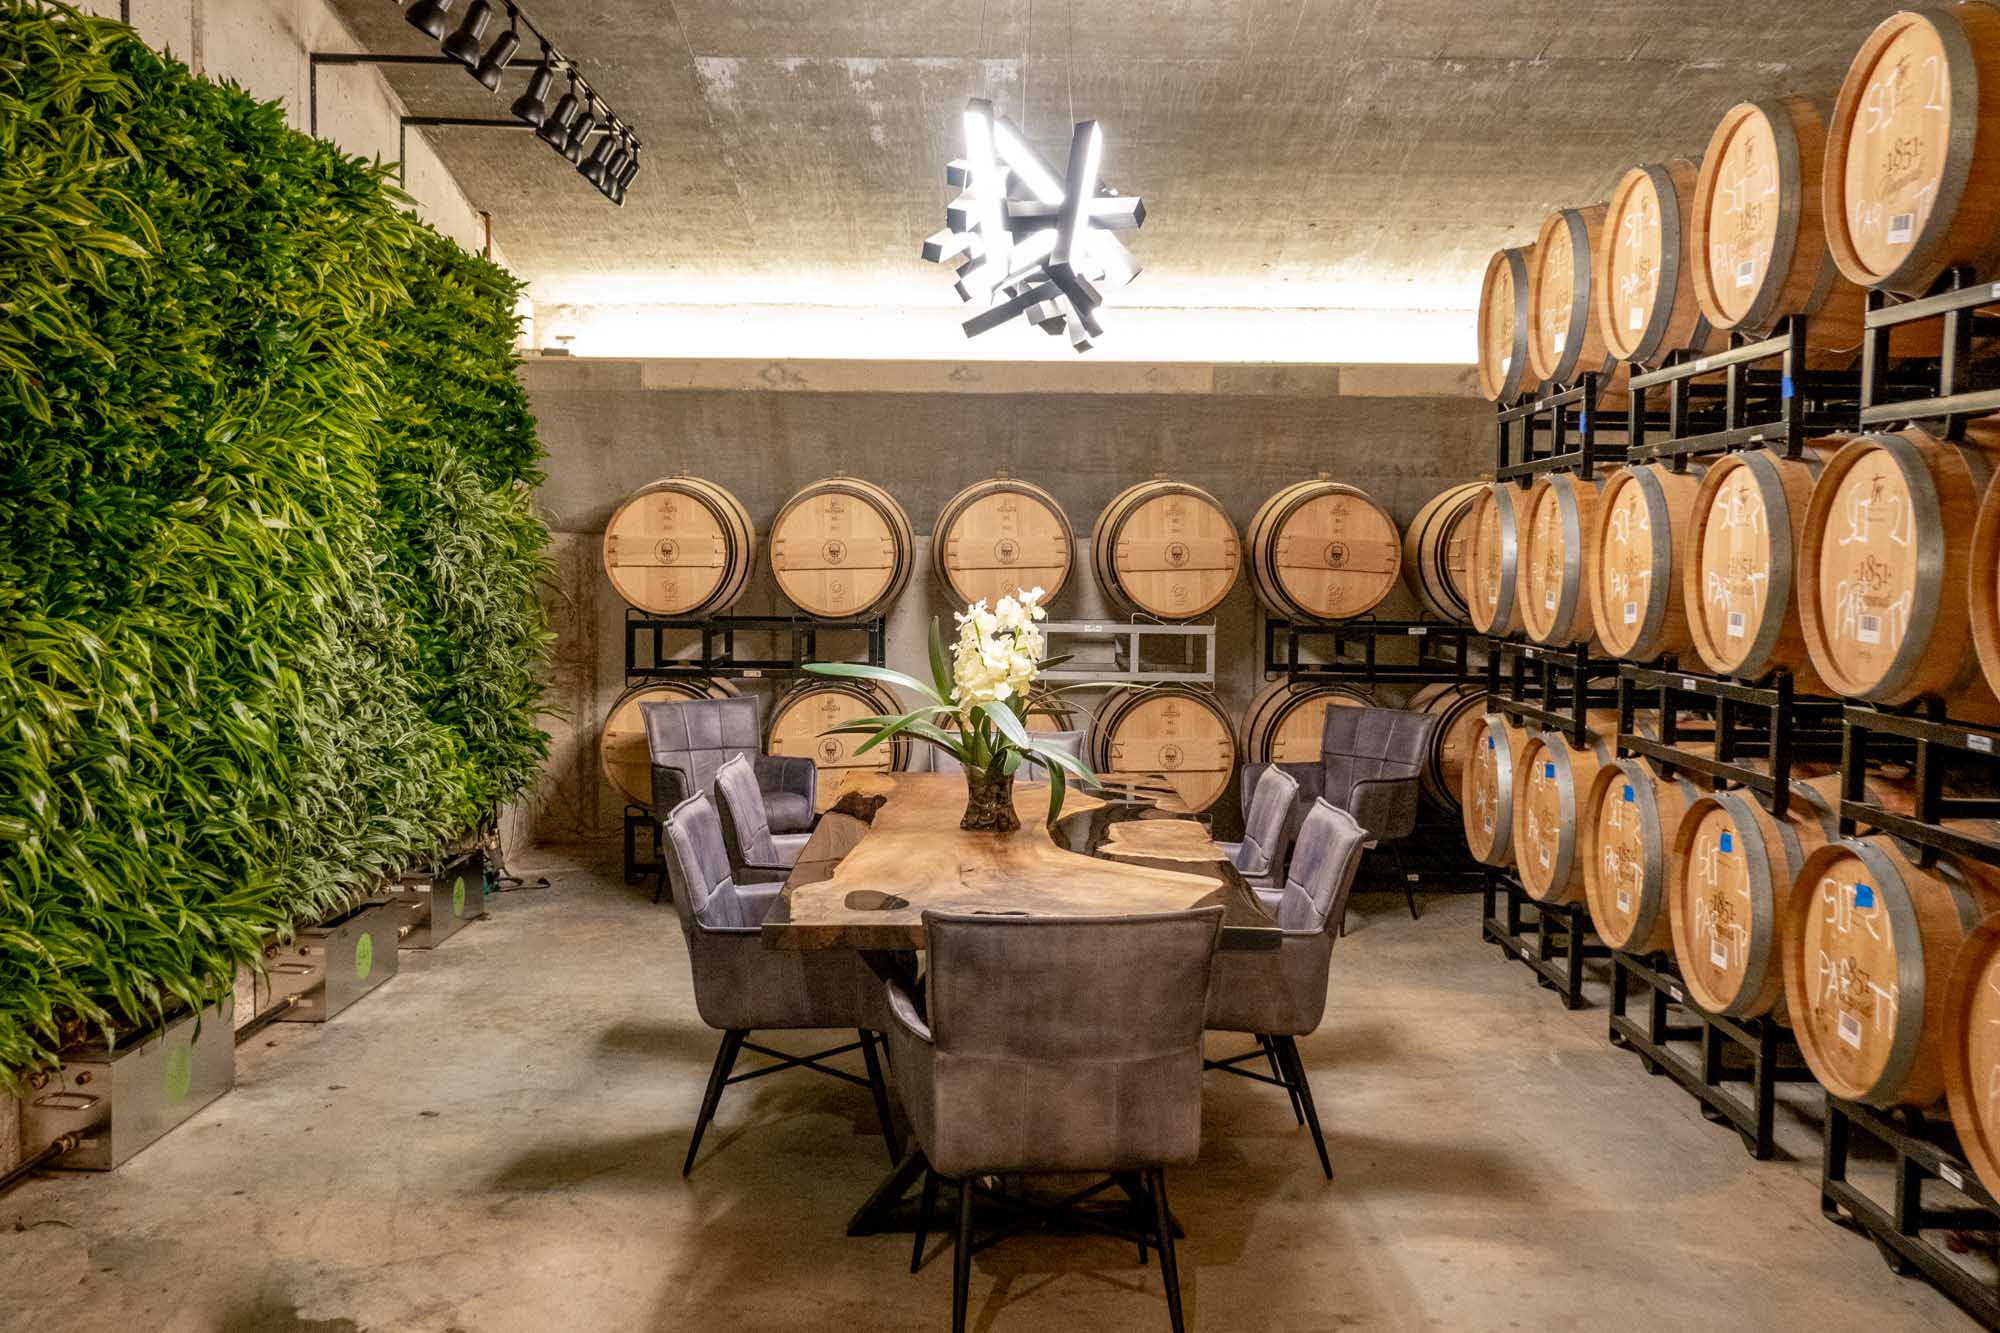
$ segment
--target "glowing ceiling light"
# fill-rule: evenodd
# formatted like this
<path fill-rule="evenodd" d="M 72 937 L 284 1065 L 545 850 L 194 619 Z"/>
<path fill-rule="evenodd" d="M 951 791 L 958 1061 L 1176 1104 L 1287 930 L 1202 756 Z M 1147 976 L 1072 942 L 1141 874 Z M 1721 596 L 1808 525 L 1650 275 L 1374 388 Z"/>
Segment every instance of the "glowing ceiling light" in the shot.
<path fill-rule="evenodd" d="M 926 261 L 955 264 L 960 299 L 987 306 L 962 325 L 969 337 L 1000 326 L 1019 314 L 1051 334 L 1066 334 L 1076 351 L 1086 351 L 1103 331 L 1095 313 L 1104 301 L 1097 283 L 1125 286 L 1140 270 L 1131 253 L 1111 232 L 1138 229 L 1146 217 L 1143 203 L 1100 184 L 1104 136 L 1095 120 L 1075 124 L 1066 175 L 1060 177 L 1008 119 L 995 115 L 991 101 L 972 98 L 963 115 L 966 155 L 947 165 L 946 180 L 963 191 L 946 206 L 946 228 L 925 240 L 921 252 Z M 1016 186 L 1031 196 L 1015 198 Z"/>

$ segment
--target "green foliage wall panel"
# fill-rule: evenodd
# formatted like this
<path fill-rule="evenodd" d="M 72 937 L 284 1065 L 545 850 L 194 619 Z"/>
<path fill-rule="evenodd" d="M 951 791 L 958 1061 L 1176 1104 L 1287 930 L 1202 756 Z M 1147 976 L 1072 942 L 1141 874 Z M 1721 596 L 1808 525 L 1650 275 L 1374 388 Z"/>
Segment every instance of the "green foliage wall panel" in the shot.
<path fill-rule="evenodd" d="M 194 1006 L 221 993 L 269 935 L 336 908 L 529 786 L 547 743 L 533 723 L 548 635 L 536 595 L 548 534 L 529 506 L 539 446 L 513 367 L 515 281 L 417 222 L 382 170 L 287 128 L 278 107 L 195 77 L 115 24 L 18 0 L 0 0 L 0 1077 L 42 1061 L 80 1026 L 140 1023 L 177 1000 Z"/>

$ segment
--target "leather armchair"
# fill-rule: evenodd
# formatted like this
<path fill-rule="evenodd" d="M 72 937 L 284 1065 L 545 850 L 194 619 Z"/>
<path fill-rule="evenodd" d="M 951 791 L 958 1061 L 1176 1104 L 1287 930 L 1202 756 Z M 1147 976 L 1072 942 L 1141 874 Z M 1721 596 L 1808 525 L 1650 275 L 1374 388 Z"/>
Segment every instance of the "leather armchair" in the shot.
<path fill-rule="evenodd" d="M 715 791 L 730 868 L 739 879 L 745 871 L 776 872 L 781 876 L 795 864 L 812 834 L 806 832 L 775 834 L 770 829 L 763 796 L 752 764 L 745 755 L 734 755 L 716 771 Z"/>
<path fill-rule="evenodd" d="M 1420 797 L 1419 773 L 1438 719 L 1432 714 L 1381 708 L 1330 708 L 1326 711 L 1322 740 L 1323 796 L 1332 804 L 1349 812 L 1368 834 L 1370 845 L 1399 842 L 1414 830 Z M 1411 882 L 1403 876 L 1401 882 L 1412 919 L 1419 915 Z M 1391 853 L 1401 867 L 1400 850 L 1392 847 Z"/>
<path fill-rule="evenodd" d="M 1282 766 L 1267 764 L 1246 807 L 1244 840 L 1218 843 L 1247 882 L 1269 909 L 1277 907 L 1277 875 L 1285 847 L 1285 837 L 1301 786 Z"/>
<path fill-rule="evenodd" d="M 1214 907 L 1189 912 L 1113 918 L 1010 917 L 926 912 L 929 1013 L 897 982 L 888 983 L 892 1064 L 926 1168 L 923 1215 L 911 1265 L 917 1267 L 940 1179 L 958 1182 L 958 1214 L 954 1259 L 953 1333 L 965 1328 L 976 1179 L 985 1175 L 1107 1172 L 1151 1212 L 1152 1234 L 1137 1237 L 1159 1247 L 1173 1327 L 1182 1328 L 1177 1269 L 1162 1167 L 1193 1161 L 1200 1147 L 1201 1028 L 1223 910 Z"/>
<path fill-rule="evenodd" d="M 1271 1067 L 1272 1079 L 1286 1087 L 1299 1122 L 1308 1124 L 1326 1176 L 1331 1179 L 1330 1164 L 1295 1037 L 1315 1031 L 1324 1016 L 1330 957 L 1368 834 L 1352 816 L 1323 800 L 1315 800 L 1304 820 L 1274 914 L 1282 932 L 1278 950 L 1234 950 L 1218 954 L 1205 1020 L 1208 1029 L 1253 1034 L 1259 1049 L 1207 1066 L 1262 1079 L 1239 1066 L 1261 1055 Z"/>
<path fill-rule="evenodd" d="M 720 818 L 708 797 L 696 794 L 671 811 L 664 823 L 663 853 L 689 958 L 697 1009 L 702 1021 L 723 1034 L 684 1161 L 683 1176 L 691 1170 L 700 1142 L 727 1085 L 783 1068 L 801 1066 L 870 1088 L 893 1161 L 899 1153 L 877 1050 L 887 1019 L 881 983 L 854 951 L 787 951 L 764 948 L 759 927 L 780 890 L 783 872 L 746 883 L 731 875 Z M 855 1028 L 858 1041 L 803 1057 L 775 1051 L 748 1040 L 758 1030 Z M 859 1049 L 867 1067 L 866 1080 L 821 1063 L 831 1056 Z M 731 1077 L 733 1065 L 745 1048 L 779 1062 Z"/>
<path fill-rule="evenodd" d="M 810 758 L 764 755 L 756 698 L 741 697 L 649 703 L 641 706 L 650 750 L 654 817 L 661 822 L 689 796 L 711 794 L 718 770 L 731 758 L 742 754 L 750 762 L 763 797 L 768 825 L 777 834 L 809 830 L 813 825 L 817 770 Z"/>

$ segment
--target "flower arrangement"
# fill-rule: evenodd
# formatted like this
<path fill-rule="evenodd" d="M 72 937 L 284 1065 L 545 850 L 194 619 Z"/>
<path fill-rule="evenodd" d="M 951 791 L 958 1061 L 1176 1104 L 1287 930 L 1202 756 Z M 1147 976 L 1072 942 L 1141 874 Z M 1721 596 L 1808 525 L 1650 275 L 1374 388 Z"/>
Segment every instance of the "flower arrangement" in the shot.
<path fill-rule="evenodd" d="M 848 663 L 812 663 L 805 668 L 817 674 L 868 679 L 913 691 L 922 701 L 907 712 L 859 718 L 833 730 L 868 735 L 860 754 L 901 734 L 917 737 L 956 759 L 966 773 L 969 805 L 960 827 L 972 830 L 1012 831 L 1020 826 L 1012 801 L 1012 782 L 1022 763 L 1031 760 L 1048 774 L 1051 821 L 1060 812 L 1069 779 L 1095 784 L 1096 776 L 1085 762 L 1056 743 L 1026 729 L 1029 713 L 1051 711 L 1055 692 L 1038 687 L 1041 672 L 1066 658 L 1044 658 L 1042 588 L 1001 597 L 990 611 L 983 598 L 955 616 L 957 636 L 948 655 L 936 620 L 930 631 L 930 683 L 888 668 Z"/>

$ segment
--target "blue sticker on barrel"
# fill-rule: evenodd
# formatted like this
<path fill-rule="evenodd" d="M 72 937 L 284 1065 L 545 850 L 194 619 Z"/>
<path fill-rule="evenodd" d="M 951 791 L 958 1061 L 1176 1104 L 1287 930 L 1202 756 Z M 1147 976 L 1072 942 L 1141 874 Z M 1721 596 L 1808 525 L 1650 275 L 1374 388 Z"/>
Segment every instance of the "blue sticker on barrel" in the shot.
<path fill-rule="evenodd" d="M 1857 910 L 1874 908 L 1875 903 L 1874 892 L 1871 885 L 1857 882 L 1854 887 L 1854 905 Z"/>
<path fill-rule="evenodd" d="M 1631 803 L 1635 801 L 1634 788 L 1629 784 L 1623 785 L 1623 798 L 1624 802 Z"/>
<path fill-rule="evenodd" d="M 1733 833 L 1725 831 L 1720 834 L 1719 850 L 1723 853 L 1730 853 L 1733 849 Z"/>
<path fill-rule="evenodd" d="M 1794 397 L 1794 381 L 1789 373 L 1781 374 L 1781 399 L 1788 400 Z"/>
<path fill-rule="evenodd" d="M 1555 767 L 1551 761 L 1544 764 L 1544 775 L 1545 779 L 1554 779 L 1555 775 Z"/>

